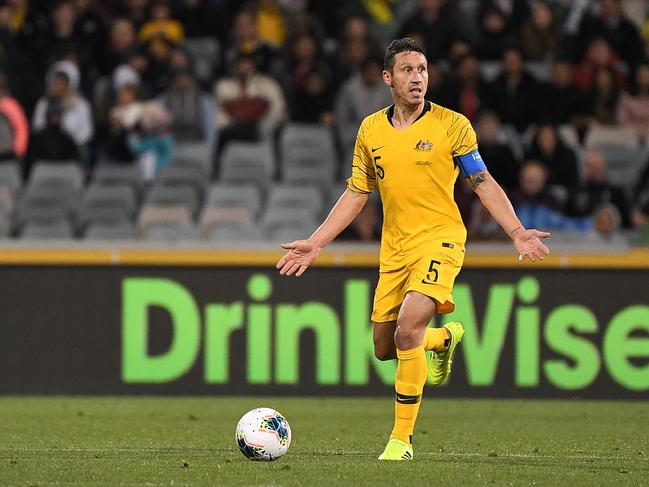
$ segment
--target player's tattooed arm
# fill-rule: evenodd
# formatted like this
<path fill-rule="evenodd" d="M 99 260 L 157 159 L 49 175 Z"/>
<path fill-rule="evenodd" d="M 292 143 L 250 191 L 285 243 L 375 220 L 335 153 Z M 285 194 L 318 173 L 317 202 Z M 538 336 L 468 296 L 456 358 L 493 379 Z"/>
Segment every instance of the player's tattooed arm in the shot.
<path fill-rule="evenodd" d="M 485 169 L 466 177 L 467 180 L 473 189 L 475 190 L 482 184 L 487 180 L 488 173 L 489 172 Z"/>

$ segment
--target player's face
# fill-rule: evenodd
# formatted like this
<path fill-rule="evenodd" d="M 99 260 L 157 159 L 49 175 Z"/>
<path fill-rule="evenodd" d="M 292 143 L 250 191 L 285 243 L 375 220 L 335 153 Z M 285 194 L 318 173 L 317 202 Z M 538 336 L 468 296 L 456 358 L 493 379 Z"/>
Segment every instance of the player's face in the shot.
<path fill-rule="evenodd" d="M 416 105 L 423 102 L 427 90 L 428 82 L 427 60 L 425 56 L 419 52 L 410 51 L 399 53 L 395 57 L 395 62 L 392 72 L 384 71 L 384 80 L 392 89 L 393 97 L 396 103 L 400 101 L 409 105 Z"/>

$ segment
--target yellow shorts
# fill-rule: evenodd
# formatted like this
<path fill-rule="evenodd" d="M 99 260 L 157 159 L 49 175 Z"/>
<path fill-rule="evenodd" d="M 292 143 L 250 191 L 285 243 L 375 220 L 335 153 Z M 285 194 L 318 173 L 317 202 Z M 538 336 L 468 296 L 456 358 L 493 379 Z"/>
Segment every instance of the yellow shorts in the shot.
<path fill-rule="evenodd" d="M 430 297 L 437 303 L 436 313 L 444 314 L 452 312 L 455 308 L 452 291 L 455 279 L 460 271 L 463 262 L 465 250 L 463 245 L 439 241 L 426 246 L 430 251 L 411 263 L 394 270 L 381 271 L 375 292 L 374 305 L 371 320 L 376 323 L 395 321 L 407 292 L 415 291 Z"/>

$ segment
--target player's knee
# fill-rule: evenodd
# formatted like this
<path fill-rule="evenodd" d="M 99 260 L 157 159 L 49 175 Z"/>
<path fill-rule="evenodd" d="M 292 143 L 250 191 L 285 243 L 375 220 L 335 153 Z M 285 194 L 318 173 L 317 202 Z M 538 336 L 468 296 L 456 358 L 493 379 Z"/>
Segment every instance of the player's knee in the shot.
<path fill-rule="evenodd" d="M 375 356 L 378 360 L 383 361 L 391 360 L 395 358 L 396 358 L 396 353 L 394 351 L 386 349 L 387 348 L 379 348 L 375 346 L 374 350 Z"/>
<path fill-rule="evenodd" d="M 386 343 L 385 340 L 374 340 L 374 352 L 375 356 L 378 360 L 383 361 L 391 360 L 396 358 L 396 351 L 394 343 Z"/>
<path fill-rule="evenodd" d="M 397 328 L 395 340 L 399 343 L 410 343 L 416 340 L 417 336 L 420 334 L 417 329 L 418 328 L 412 327 L 408 327 L 400 326 Z"/>

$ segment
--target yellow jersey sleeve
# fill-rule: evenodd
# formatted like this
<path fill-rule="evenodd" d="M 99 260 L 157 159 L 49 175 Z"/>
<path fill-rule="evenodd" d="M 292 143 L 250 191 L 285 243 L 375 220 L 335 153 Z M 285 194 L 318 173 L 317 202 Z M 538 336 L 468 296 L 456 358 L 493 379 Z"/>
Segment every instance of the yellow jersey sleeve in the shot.
<path fill-rule="evenodd" d="M 357 135 L 353 157 L 351 176 L 347 181 L 347 187 L 354 192 L 367 193 L 373 192 L 376 184 L 376 174 L 371 155 L 366 143 L 365 122 L 363 122 L 360 127 Z"/>
<path fill-rule="evenodd" d="M 460 114 L 454 113 L 452 122 L 447 132 L 451 142 L 452 152 L 453 157 L 461 156 L 469 153 L 477 149 L 478 147 L 476 134 L 469 120 L 464 116 Z"/>

